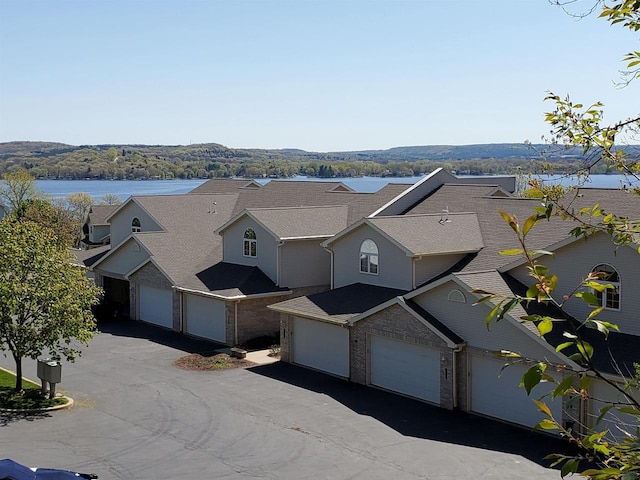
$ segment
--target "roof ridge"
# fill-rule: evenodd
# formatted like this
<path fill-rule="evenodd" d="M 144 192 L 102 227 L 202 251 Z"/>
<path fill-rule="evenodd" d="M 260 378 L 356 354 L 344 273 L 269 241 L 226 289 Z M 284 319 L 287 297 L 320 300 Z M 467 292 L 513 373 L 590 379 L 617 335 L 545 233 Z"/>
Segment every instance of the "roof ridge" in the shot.
<path fill-rule="evenodd" d="M 385 219 L 394 218 L 405 218 L 428 217 L 441 216 L 443 212 L 436 212 L 432 213 L 408 214 L 391 215 L 371 217 L 365 217 L 369 220 Z M 448 215 L 473 215 L 477 216 L 476 212 L 469 211 L 467 212 L 447 212 Z"/>
<path fill-rule="evenodd" d="M 341 204 L 339 205 L 320 205 L 314 206 L 316 205 L 306 206 L 292 206 L 270 207 L 251 207 L 244 209 L 247 211 L 265 211 L 282 210 L 305 209 L 333 208 L 347 208 L 350 206 Z"/>

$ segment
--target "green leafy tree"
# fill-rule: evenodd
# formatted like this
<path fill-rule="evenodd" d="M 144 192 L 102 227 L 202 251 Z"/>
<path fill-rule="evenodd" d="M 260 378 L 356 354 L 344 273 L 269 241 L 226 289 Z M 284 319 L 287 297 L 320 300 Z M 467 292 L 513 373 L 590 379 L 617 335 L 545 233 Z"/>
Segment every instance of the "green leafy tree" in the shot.
<path fill-rule="evenodd" d="M 81 344 L 86 346 L 96 331 L 95 322 L 91 309 L 98 302 L 101 291 L 85 274 L 84 269 L 73 264 L 68 250 L 57 242 L 51 230 L 32 222 L 8 218 L 0 222 L 0 348 L 11 353 L 16 364 L 16 391 L 22 390 L 22 358 L 35 359 L 46 350 L 54 358 L 65 358 L 72 362 L 80 352 Z"/>
<path fill-rule="evenodd" d="M 101 205 L 118 205 L 122 204 L 122 200 L 118 195 L 111 193 L 109 193 L 104 195 L 100 198 L 99 203 Z"/>
<path fill-rule="evenodd" d="M 42 198 L 42 193 L 37 190 L 35 184 L 35 180 L 30 173 L 23 169 L 5 173 L 2 178 L 3 183 L 0 187 L 0 198 L 10 210 L 18 208 L 25 201 L 31 198 Z"/>
<path fill-rule="evenodd" d="M 53 204 L 47 200 L 37 199 L 27 199 L 21 203 L 19 207 L 12 212 L 12 216 L 18 220 L 34 222 L 45 228 L 50 229 L 60 245 L 67 247 L 74 246 L 77 240 L 79 228 L 78 224 L 63 207 Z"/>
<path fill-rule="evenodd" d="M 92 198 L 88 193 L 82 192 L 70 194 L 64 199 L 63 205 L 73 219 L 81 224 L 86 217 L 93 202 Z"/>

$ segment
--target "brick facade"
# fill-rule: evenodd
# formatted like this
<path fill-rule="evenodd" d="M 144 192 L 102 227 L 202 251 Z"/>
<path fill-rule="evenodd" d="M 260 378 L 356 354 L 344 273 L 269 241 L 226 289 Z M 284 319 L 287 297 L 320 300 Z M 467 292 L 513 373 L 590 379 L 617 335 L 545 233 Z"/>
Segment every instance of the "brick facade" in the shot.
<path fill-rule="evenodd" d="M 288 299 L 306 295 L 310 295 L 329 290 L 329 285 L 305 287 L 291 289 L 292 293 L 288 293 L 281 296 L 274 296 L 226 302 L 226 323 L 227 327 L 226 344 L 235 345 L 235 327 L 234 323 L 236 304 L 237 302 L 237 316 L 238 320 L 237 331 L 237 343 L 242 344 L 251 339 L 266 335 L 277 335 L 281 330 L 281 322 L 280 313 L 267 309 L 268 305 L 280 302 Z M 282 343 L 282 334 L 279 342 Z"/>
<path fill-rule="evenodd" d="M 454 377 L 453 370 L 454 366 L 453 355 L 461 356 L 455 352 L 439 337 L 407 311 L 399 305 L 394 305 L 386 309 L 358 322 L 349 328 L 350 332 L 350 381 L 365 385 L 369 384 L 369 359 L 368 336 L 373 335 L 378 335 L 418 344 L 439 350 L 440 354 L 440 406 L 452 410 L 456 404 L 454 400 Z M 280 320 L 280 344 L 281 348 L 280 359 L 285 362 L 291 362 L 291 332 L 292 316 L 282 312 Z M 458 379 L 459 384 L 464 383 L 464 379 Z M 458 386 L 458 394 L 461 392 Z"/>
<path fill-rule="evenodd" d="M 350 367 L 351 381 L 362 384 L 369 384 L 369 335 L 383 336 L 416 344 L 439 350 L 440 366 L 440 406 L 450 409 L 454 409 L 453 366 L 453 350 L 447 346 L 445 342 L 400 305 L 393 305 L 388 308 L 374 314 L 354 324 L 350 331 Z"/>
<path fill-rule="evenodd" d="M 262 336 L 278 334 L 279 330 L 280 320 L 279 313 L 268 309 L 267 306 L 275 302 L 286 300 L 289 296 L 279 296 L 275 297 L 268 297 L 239 301 L 237 305 L 238 321 L 238 344 L 242 344 L 251 339 Z M 231 336 L 231 344 L 233 344 L 234 327 L 227 330 L 227 340 Z M 227 303 L 233 305 L 233 301 Z"/>

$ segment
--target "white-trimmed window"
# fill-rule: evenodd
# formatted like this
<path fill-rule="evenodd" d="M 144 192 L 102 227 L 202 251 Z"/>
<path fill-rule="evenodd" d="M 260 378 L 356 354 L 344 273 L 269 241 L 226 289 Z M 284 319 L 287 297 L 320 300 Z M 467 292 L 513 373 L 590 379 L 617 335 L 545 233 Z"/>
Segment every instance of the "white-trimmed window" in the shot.
<path fill-rule="evenodd" d="M 133 233 L 140 232 L 141 232 L 141 223 L 139 219 L 137 218 L 133 218 L 131 225 L 131 230 Z"/>
<path fill-rule="evenodd" d="M 593 274 L 597 274 L 598 280 L 600 283 L 612 285 L 615 288 L 608 288 L 600 292 L 601 291 L 594 290 L 593 292 L 601 306 L 607 309 L 620 310 L 620 280 L 618 272 L 613 266 L 606 264 L 599 264 L 592 271 Z"/>
<path fill-rule="evenodd" d="M 362 242 L 360 250 L 360 272 L 371 274 L 378 274 L 379 266 L 378 248 L 375 242 L 371 239 L 367 239 Z"/>
<path fill-rule="evenodd" d="M 244 256 L 249 257 L 257 257 L 257 243 L 255 231 L 251 228 L 247 228 L 244 233 L 243 242 L 243 252 Z"/>

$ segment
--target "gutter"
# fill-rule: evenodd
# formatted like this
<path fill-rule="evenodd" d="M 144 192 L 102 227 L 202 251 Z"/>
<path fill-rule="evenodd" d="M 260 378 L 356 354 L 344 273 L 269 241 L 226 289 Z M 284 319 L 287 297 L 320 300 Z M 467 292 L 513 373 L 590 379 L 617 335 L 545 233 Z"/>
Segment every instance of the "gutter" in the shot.
<path fill-rule="evenodd" d="M 221 300 L 230 301 L 262 298 L 273 297 L 292 294 L 293 290 L 287 290 L 258 294 L 247 295 L 225 296 L 209 292 L 205 292 L 198 290 L 175 286 L 171 286 L 174 291 L 193 294 L 200 296 L 218 299 Z"/>

